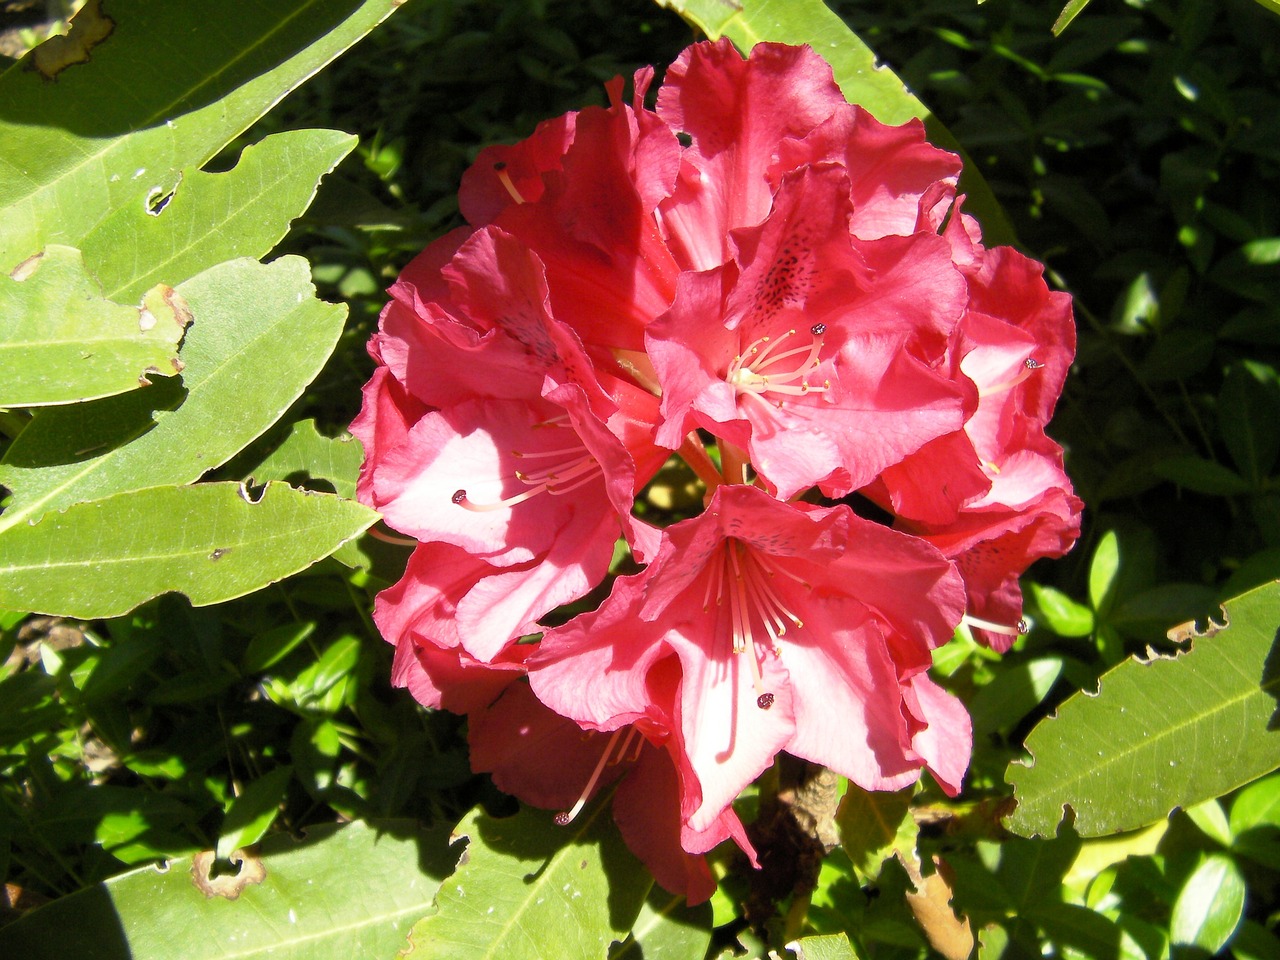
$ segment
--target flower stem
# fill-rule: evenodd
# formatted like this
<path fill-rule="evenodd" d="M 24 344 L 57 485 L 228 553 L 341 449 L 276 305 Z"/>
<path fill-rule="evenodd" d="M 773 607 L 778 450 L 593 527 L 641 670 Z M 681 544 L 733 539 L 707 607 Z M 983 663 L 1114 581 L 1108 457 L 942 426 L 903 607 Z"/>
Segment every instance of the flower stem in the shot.
<path fill-rule="evenodd" d="M 690 432 L 685 438 L 678 452 L 694 472 L 706 485 L 708 494 L 716 488 L 724 483 L 724 479 L 716 467 L 696 433 Z"/>

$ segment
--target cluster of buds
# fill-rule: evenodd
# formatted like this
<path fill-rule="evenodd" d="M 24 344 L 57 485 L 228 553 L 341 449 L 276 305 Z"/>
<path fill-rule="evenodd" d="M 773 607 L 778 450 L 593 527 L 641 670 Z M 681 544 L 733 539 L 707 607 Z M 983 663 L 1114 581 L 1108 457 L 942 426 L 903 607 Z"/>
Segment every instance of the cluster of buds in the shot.
<path fill-rule="evenodd" d="M 469 225 L 438 239 L 402 272 L 369 349 L 377 364 L 353 429 L 367 452 L 358 496 L 416 544 L 403 579 L 377 597 L 374 620 L 395 649 L 394 679 L 424 704 L 468 714 L 472 763 L 507 791 L 568 821 L 602 785 L 617 782 L 612 810 L 624 837 L 664 886 L 698 902 L 715 889 L 703 853 L 729 837 L 755 856 L 731 803 L 782 751 L 831 768 L 865 789 L 901 789 L 927 769 L 947 793 L 959 791 L 972 746 L 966 709 L 927 676 L 933 651 L 966 623 L 984 643 L 1005 650 L 1023 626 L 1018 576 L 1037 558 L 1063 554 L 1078 535 L 1080 506 L 1063 471 L 1061 450 L 1044 432 L 1075 349 L 1069 297 L 1047 289 L 1040 265 L 1009 248 L 986 249 L 956 190 L 959 158 L 927 143 L 920 123 L 887 127 L 844 100 L 826 63 L 810 49 L 761 43 L 746 60 L 724 41 L 690 46 L 669 69 L 653 109 L 644 106 L 654 71 L 638 71 L 629 105 L 620 78 L 607 86 L 610 103 L 545 122 L 523 143 L 484 149 L 462 180 L 459 206 Z M 703 484 L 702 512 L 661 528 L 645 490 L 671 459 L 682 458 Z M 590 610 L 624 544 L 634 561 Z"/>

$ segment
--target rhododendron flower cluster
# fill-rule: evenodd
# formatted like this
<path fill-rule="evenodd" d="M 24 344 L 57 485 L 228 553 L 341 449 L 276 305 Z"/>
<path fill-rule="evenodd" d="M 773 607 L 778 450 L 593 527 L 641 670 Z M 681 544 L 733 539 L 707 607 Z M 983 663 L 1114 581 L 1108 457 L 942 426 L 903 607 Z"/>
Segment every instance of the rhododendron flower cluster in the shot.
<path fill-rule="evenodd" d="M 358 495 L 417 543 L 402 580 L 378 596 L 374 619 L 395 650 L 394 679 L 424 704 L 468 714 L 472 761 L 503 789 L 570 820 L 585 799 L 616 780 L 612 810 L 625 838 L 665 887 L 701 901 L 715 888 L 702 854 L 729 837 L 755 857 L 732 802 L 782 751 L 829 767 L 866 789 L 901 789 L 927 770 L 948 793 L 959 791 L 972 744 L 965 708 L 927 676 L 932 654 L 964 622 L 992 647 L 1007 648 L 1021 628 L 1018 577 L 1034 559 L 1063 554 L 1078 534 L 1080 504 L 1063 472 L 1061 451 L 1044 433 L 1075 347 L 1069 298 L 1047 289 L 1039 265 L 1010 249 L 986 249 L 957 192 L 959 158 L 926 143 L 920 123 L 887 127 L 843 99 L 827 64 L 810 49 L 761 43 L 746 60 L 725 41 L 691 46 L 669 69 L 653 109 L 644 106 L 654 71 L 640 69 L 628 104 L 620 78 L 607 86 L 610 104 L 544 122 L 525 142 L 485 149 L 464 177 L 459 200 L 468 225 L 437 240 L 402 272 L 369 348 L 378 365 L 353 428 L 367 452 Z M 651 524 L 645 489 L 671 458 L 683 458 L 705 485 L 703 511 L 662 528 Z M 583 598 L 606 583 L 621 542 L 635 559 L 595 608 Z"/>

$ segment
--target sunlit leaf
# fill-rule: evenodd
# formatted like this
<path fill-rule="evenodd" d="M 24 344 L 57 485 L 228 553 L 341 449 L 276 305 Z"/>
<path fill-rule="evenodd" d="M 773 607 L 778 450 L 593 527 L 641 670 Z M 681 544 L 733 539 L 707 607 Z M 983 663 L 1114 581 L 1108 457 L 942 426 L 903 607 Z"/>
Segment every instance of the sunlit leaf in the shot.
<path fill-rule="evenodd" d="M 513 817 L 498 820 L 476 810 L 457 826 L 455 835 L 467 838 L 467 849 L 455 873 L 440 887 L 437 912 L 414 925 L 406 957 L 413 960 L 543 956 L 566 960 L 605 960 L 611 940 L 622 941 L 632 926 L 653 881 L 624 846 L 611 819 L 607 799 L 590 805 L 568 827 L 555 828 L 548 812 L 528 809 Z"/>
<path fill-rule="evenodd" d="M 376 826 L 360 823 L 312 828 L 302 843 L 275 836 L 261 844 L 260 879 L 219 895 L 198 889 L 191 859 L 170 862 L 162 870 L 146 866 L 55 901 L 0 929 L 0 955 L 42 960 L 73 956 L 106 960 L 170 960 L 179 944 L 183 960 L 223 960 L 230 958 L 392 957 L 404 944 L 408 927 L 431 910 L 432 900 L 454 857 L 441 830 L 424 831 L 404 822 Z"/>
<path fill-rule="evenodd" d="M 787 944 L 787 949 L 793 953 L 797 960 L 858 960 L 859 956 L 844 933 L 830 935 L 805 937 Z"/>
<path fill-rule="evenodd" d="M 900 850 L 914 859 L 918 827 L 909 810 L 914 787 L 895 792 L 870 792 L 850 783 L 837 811 L 836 822 L 840 832 L 842 846 L 860 875 L 873 880 L 879 876 L 881 864 Z"/>
<path fill-rule="evenodd" d="M 1225 604 L 1228 626 L 1194 640 L 1193 649 L 1184 655 L 1149 662 L 1127 661 L 1103 676 L 1097 696 L 1076 695 L 1061 706 L 1057 716 L 1041 722 L 1025 741 L 1032 765 L 1012 764 L 1005 775 L 1015 788 L 1018 807 L 1006 825 L 1016 833 L 1051 835 L 1068 805 L 1075 813 L 1075 828 L 1084 837 L 1132 829 L 1163 818 L 1175 806 L 1186 807 L 1223 794 L 1280 766 L 1280 731 L 1274 722 L 1280 679 L 1271 660 L 1280 618 L 1280 586 L 1272 583 Z"/>
<path fill-rule="evenodd" d="M 286 765 L 273 770 L 247 784 L 226 812 L 218 841 L 216 853 L 219 858 L 228 859 L 235 850 L 255 843 L 264 835 L 276 818 L 288 784 L 292 777 L 292 767 Z"/>
<path fill-rule="evenodd" d="M 142 214 L 178 188 L 183 170 L 202 166 L 288 92 L 339 55 L 398 7 L 389 0 L 304 0 L 287 4 L 242 4 L 210 21 L 208 5 L 197 0 L 111 0 L 103 6 L 93 2 L 78 18 L 81 37 L 97 26 L 101 34 L 81 58 L 58 60 L 51 49 L 0 75 L 0 142 L 5 144 L 5 162 L 0 164 L 0 271 L 5 271 L 54 242 L 77 246 L 100 226 L 105 212 L 129 208 Z M 193 23 L 217 27 L 216 39 Z M 118 289 L 122 280 L 106 281 L 109 290 Z"/>
<path fill-rule="evenodd" d="M 1232 859 L 1224 854 L 1213 854 L 1206 857 L 1187 879 L 1174 904 L 1170 924 L 1172 943 L 1199 946 L 1212 955 L 1225 946 L 1235 932 L 1243 915 L 1246 885 L 1244 877 Z"/>
<path fill-rule="evenodd" d="M 285 484 L 270 484 L 255 498 L 237 484 L 227 482 L 178 487 L 154 487 L 76 505 L 48 515 L 34 525 L 22 524 L 0 533 L 0 604 L 85 619 L 117 616 L 158 595 L 171 591 L 184 592 L 195 606 L 236 598 L 297 572 L 326 555 L 376 521 L 376 514 L 362 505 L 330 495 L 299 491 Z"/>
<path fill-rule="evenodd" d="M 679 960 L 704 956 L 711 941 L 712 908 L 709 902 L 690 908 L 681 896 L 671 894 L 655 884 L 645 901 L 626 941 L 610 953 L 610 960 Z"/>
<path fill-rule="evenodd" d="M 128 490 L 173 483 L 189 483 L 224 462 L 275 422 L 320 370 L 340 335 L 347 308 L 316 300 L 306 260 L 285 256 L 266 266 L 251 260 L 228 261 L 178 286 L 195 319 L 185 337 L 182 354 L 186 364 L 181 378 L 162 379 L 146 390 L 84 404 L 39 410 L 0 461 L 0 482 L 12 490 L 10 505 L 0 517 L 0 530 L 50 510 Z"/>
<path fill-rule="evenodd" d="M 54 245 L 22 264 L 12 277 L 0 274 L 0 362 L 5 374 L 0 380 L 0 407 L 35 406 L 95 399 L 149 386 L 153 375 L 171 377 L 182 369 L 177 347 L 191 318 L 186 302 L 169 286 L 160 286 L 146 294 L 142 302 L 128 305 L 105 298 L 99 281 L 87 273 L 80 250 Z"/>

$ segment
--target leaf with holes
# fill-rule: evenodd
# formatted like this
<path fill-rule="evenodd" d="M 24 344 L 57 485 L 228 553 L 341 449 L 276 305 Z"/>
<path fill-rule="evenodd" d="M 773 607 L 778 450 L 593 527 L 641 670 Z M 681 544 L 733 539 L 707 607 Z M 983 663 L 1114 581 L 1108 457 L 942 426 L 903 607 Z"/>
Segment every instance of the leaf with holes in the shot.
<path fill-rule="evenodd" d="M 239 597 L 304 569 L 371 525 L 378 518 L 370 508 L 335 496 L 295 490 L 284 483 L 269 484 L 258 499 L 252 499 L 238 483 L 212 483 L 181 487 L 155 487 L 84 503 L 45 516 L 37 523 L 14 526 L 0 535 L 0 607 L 88 619 L 120 616 L 153 597 L 172 591 L 184 593 L 196 607 Z"/>
<path fill-rule="evenodd" d="M 263 265 L 251 260 L 228 261 L 178 286 L 194 318 L 183 343 L 183 377 L 157 381 L 151 388 L 89 403 L 39 410 L 0 461 L 0 482 L 13 492 L 8 508 L 0 517 L 0 531 L 49 511 L 131 490 L 160 485 L 190 483 L 227 460 L 274 423 L 297 398 L 326 362 L 341 332 L 347 308 L 316 300 L 307 262 L 291 255 Z"/>
<path fill-rule="evenodd" d="M 86 272 L 80 250 L 56 245 L 20 265 L 11 276 L 0 275 L 0 364 L 6 372 L 0 386 L 0 407 L 24 407 L 67 403 L 109 396 L 151 385 L 150 375 L 172 376 L 182 369 L 177 347 L 191 316 L 186 304 L 172 288 L 161 284 L 147 293 L 139 306 L 122 305 L 103 296 L 101 285 Z"/>
<path fill-rule="evenodd" d="M 320 179 L 354 148 L 357 137 L 333 130 L 294 130 L 276 134 L 244 149 L 237 165 L 224 173 L 207 173 L 191 166 L 180 171 L 174 191 L 142 204 L 117 206 L 86 234 L 79 245 L 111 298 L 129 301 L 160 280 L 175 285 L 223 261 L 243 257 L 259 258 L 271 251 L 314 198 Z"/>
<path fill-rule="evenodd" d="M 431 910 L 432 899 L 456 855 L 441 830 L 423 830 L 407 822 L 359 823 L 311 828 L 302 842 L 278 835 L 261 844 L 258 882 L 241 882 L 233 900 L 206 881 L 211 893 L 201 892 L 191 859 L 171 861 L 161 870 L 151 866 L 134 870 L 52 902 L 0 930 L 0 955 L 36 960 L 83 956 L 97 960 L 161 960 L 175 956 L 175 944 L 180 944 L 183 960 L 223 960 L 228 957 L 270 957 L 284 960 L 320 957 L 392 957 L 403 944 L 408 927 Z"/>
<path fill-rule="evenodd" d="M 34 51 L 21 66 L 0 75 L 0 143 L 5 143 L 5 162 L 0 164 L 0 271 L 6 271 L 54 243 L 78 246 L 100 229 L 107 211 L 130 210 L 138 214 L 176 189 L 184 171 L 202 166 L 289 92 L 348 48 L 401 5 L 395 0 L 301 0 L 286 4 L 235 4 L 212 18 L 203 0 L 112 0 L 88 4 L 72 22 L 71 38 L 58 38 Z M 110 293 L 121 281 L 106 282 Z"/>
<path fill-rule="evenodd" d="M 1032 764 L 1012 763 L 1005 776 L 1014 786 L 1018 807 L 1006 825 L 1021 835 L 1052 836 L 1067 806 L 1075 812 L 1075 828 L 1081 836 L 1097 836 L 1133 829 L 1164 818 L 1174 806 L 1188 807 L 1236 788 L 1280 767 L 1280 727 L 1275 722 L 1280 685 L 1275 653 L 1280 617 L 1280 584 L 1268 584 L 1224 604 L 1227 625 L 1195 638 L 1190 653 L 1151 662 L 1126 661 L 1103 676 L 1097 696 L 1078 694 L 1064 703 L 1056 716 L 1042 721 L 1025 740 Z"/>
<path fill-rule="evenodd" d="M 911 814 L 910 805 L 915 788 L 911 787 L 895 792 L 868 792 L 850 783 L 837 811 L 836 820 L 840 833 L 841 843 L 858 873 L 865 879 L 874 880 L 878 877 L 884 861 L 900 851 L 910 860 L 916 859 L 917 825 Z"/>

